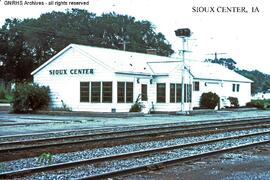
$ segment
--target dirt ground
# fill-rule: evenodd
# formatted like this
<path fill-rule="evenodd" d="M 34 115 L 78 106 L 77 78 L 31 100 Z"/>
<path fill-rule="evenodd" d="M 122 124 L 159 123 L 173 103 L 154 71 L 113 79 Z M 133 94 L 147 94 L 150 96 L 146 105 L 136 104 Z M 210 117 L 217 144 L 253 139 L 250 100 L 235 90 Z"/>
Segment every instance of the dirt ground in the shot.
<path fill-rule="evenodd" d="M 195 161 L 168 167 L 155 171 L 150 171 L 150 172 L 127 176 L 122 179 L 131 180 L 165 180 L 203 180 L 263 180 L 270 180 L 270 144 L 260 146 L 247 149 L 241 151 L 237 151 L 207 158 Z"/>

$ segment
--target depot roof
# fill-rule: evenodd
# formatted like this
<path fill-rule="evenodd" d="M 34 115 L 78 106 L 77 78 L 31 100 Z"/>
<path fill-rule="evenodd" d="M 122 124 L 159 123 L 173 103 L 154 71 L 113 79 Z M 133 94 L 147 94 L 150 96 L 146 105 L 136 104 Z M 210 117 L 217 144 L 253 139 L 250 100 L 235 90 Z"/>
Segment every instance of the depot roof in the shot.
<path fill-rule="evenodd" d="M 37 73 L 49 64 L 56 60 L 60 56 L 72 48 L 73 48 L 93 61 L 114 72 L 120 74 L 129 74 L 151 76 L 166 75 L 173 71 L 177 68 L 181 68 L 182 63 L 180 59 L 174 58 L 147 54 L 132 52 L 118 50 L 105 48 L 95 47 L 83 45 L 74 44 L 70 44 L 54 56 L 31 73 L 31 75 L 35 75 Z M 217 64 L 201 62 L 187 62 L 186 68 L 195 79 L 205 79 L 222 80 L 233 81 L 248 82 L 252 82 L 252 81 L 231 70 L 230 70 L 223 66 Z"/>

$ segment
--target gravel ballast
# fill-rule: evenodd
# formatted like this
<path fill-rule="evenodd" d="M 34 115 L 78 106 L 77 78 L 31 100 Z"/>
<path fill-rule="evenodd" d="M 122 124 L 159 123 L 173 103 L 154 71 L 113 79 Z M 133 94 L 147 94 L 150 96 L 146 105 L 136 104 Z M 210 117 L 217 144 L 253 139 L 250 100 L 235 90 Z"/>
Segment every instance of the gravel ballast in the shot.
<path fill-rule="evenodd" d="M 53 164 L 73 161 L 93 158 L 116 154 L 142 150 L 154 148 L 163 147 L 182 144 L 195 142 L 230 136 L 242 135 L 247 134 L 266 131 L 270 131 L 270 128 L 264 128 L 266 129 L 243 130 L 241 131 L 221 133 L 210 135 L 204 135 L 193 137 L 186 137 L 173 139 L 169 140 L 159 141 L 155 141 L 126 145 L 122 145 L 113 147 L 105 148 L 101 148 L 90 150 L 58 154 L 53 155 Z M 34 158 L 30 158 L 15 160 L 16 161 L 1 162 L 0 165 L 2 168 L 2 172 L 17 170 L 25 168 L 36 167 L 44 165 L 38 162 L 38 157 Z"/>
<path fill-rule="evenodd" d="M 263 135 L 263 136 L 244 138 L 240 140 L 236 139 L 232 140 L 228 140 L 221 142 L 213 143 L 206 145 L 201 145 L 195 146 L 191 148 L 186 148 L 169 151 L 165 153 L 159 153 L 151 156 L 135 158 L 124 160 L 116 160 L 107 162 L 103 164 L 93 165 L 86 165 L 80 166 L 76 168 L 63 170 L 55 172 L 39 173 L 35 175 L 27 178 L 34 179 L 54 179 L 59 178 L 63 179 L 70 178 L 82 178 L 82 177 L 95 175 L 112 171 L 123 169 L 149 164 L 149 165 L 154 163 L 166 160 L 184 157 L 201 153 L 239 145 L 248 144 L 248 143 L 261 141 L 269 139 L 269 135 Z"/>

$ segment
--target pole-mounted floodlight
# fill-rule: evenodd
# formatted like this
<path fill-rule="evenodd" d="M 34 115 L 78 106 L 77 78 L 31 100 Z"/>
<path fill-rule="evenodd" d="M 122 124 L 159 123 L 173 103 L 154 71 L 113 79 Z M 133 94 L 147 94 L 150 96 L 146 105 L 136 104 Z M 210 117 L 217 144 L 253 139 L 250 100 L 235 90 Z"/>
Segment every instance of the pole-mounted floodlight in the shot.
<path fill-rule="evenodd" d="M 181 86 L 181 112 L 184 112 L 184 99 L 187 99 L 185 98 L 184 97 L 185 93 L 184 88 L 185 88 L 184 84 L 185 70 L 185 55 L 184 57 L 185 51 L 186 53 L 185 46 L 186 38 L 189 38 L 191 36 L 191 32 L 189 28 L 183 28 L 175 30 L 175 35 L 181 38 L 182 38 L 183 42 L 183 49 L 181 50 L 182 52 L 183 61 L 182 62 L 182 69 Z M 186 87 L 187 89 L 187 86 Z"/>
<path fill-rule="evenodd" d="M 179 29 L 175 30 L 175 35 L 179 37 L 190 37 L 191 36 L 191 32 L 189 28 L 181 28 L 183 29 Z"/>
<path fill-rule="evenodd" d="M 4 62 L 1 58 L 1 55 L 0 57 L 0 66 L 3 66 Z"/>

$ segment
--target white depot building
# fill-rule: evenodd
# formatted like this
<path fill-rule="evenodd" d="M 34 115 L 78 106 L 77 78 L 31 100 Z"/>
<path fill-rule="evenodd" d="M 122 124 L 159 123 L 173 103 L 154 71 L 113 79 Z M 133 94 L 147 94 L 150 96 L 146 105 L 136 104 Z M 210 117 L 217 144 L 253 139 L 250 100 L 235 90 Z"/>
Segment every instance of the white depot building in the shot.
<path fill-rule="evenodd" d="M 73 44 L 71 44 L 65 48 L 31 73 L 34 77 L 34 82 L 42 85 L 49 86 L 51 98 L 51 106 L 54 108 L 68 107 L 73 111 L 114 112 L 128 112 L 138 97 L 140 102 L 144 104 L 143 112 L 158 111 L 163 111 L 167 112 L 174 111 L 190 111 L 195 107 L 199 107 L 199 103 L 200 97 L 203 92 L 214 92 L 218 94 L 221 100 L 220 105 L 222 107 L 226 105 L 226 100 L 229 96 L 238 98 L 240 105 L 244 105 L 251 100 L 251 85 L 252 81 L 222 66 L 217 64 L 198 62 L 187 63 L 183 69 L 182 62 L 178 59 L 154 55 L 130 52 Z M 182 80 L 184 89 L 182 98 Z"/>

